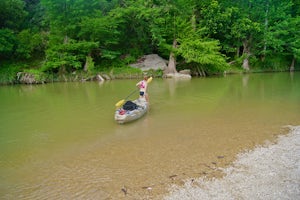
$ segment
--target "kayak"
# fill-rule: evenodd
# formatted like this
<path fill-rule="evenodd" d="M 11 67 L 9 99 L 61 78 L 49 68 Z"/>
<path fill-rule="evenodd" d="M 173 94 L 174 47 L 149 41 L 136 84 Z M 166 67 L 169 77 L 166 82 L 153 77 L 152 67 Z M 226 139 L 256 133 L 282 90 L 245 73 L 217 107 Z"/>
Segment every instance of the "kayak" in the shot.
<path fill-rule="evenodd" d="M 128 101 L 120 108 L 115 111 L 115 115 L 114 117 L 116 121 L 120 124 L 122 124 L 130 122 L 138 119 L 142 117 L 147 111 L 149 107 L 149 103 L 143 98 L 139 98 L 133 101 Z"/>

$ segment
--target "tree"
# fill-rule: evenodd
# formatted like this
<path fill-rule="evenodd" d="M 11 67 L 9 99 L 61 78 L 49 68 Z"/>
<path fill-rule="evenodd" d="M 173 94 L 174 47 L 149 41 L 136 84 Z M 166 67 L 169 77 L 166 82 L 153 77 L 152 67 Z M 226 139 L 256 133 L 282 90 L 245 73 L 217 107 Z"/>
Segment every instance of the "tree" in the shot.
<path fill-rule="evenodd" d="M 86 63 L 84 71 L 88 71 L 88 66 L 93 65 L 93 63 L 91 59 L 91 54 L 90 56 L 91 49 L 95 48 L 99 45 L 95 42 L 85 42 L 87 41 L 80 42 L 70 39 L 67 43 L 63 43 L 59 45 L 55 45 L 51 48 L 47 49 L 47 59 L 48 59 L 46 63 L 43 67 L 43 71 L 47 71 L 51 70 L 56 69 L 62 74 L 73 69 L 82 69 L 84 64 L 85 63 Z"/>
<path fill-rule="evenodd" d="M 40 33 L 34 33 L 28 29 L 23 29 L 17 36 L 17 40 L 16 51 L 17 57 L 22 59 L 24 58 L 26 59 L 31 58 L 32 55 L 34 51 L 43 50 L 43 47 L 41 46 L 43 42 L 43 38 L 42 38 Z"/>
<path fill-rule="evenodd" d="M 260 27 L 258 23 L 252 21 L 248 18 L 244 17 L 239 20 L 237 20 L 237 22 L 233 24 L 232 31 L 232 35 L 234 35 L 234 37 L 233 37 L 238 43 L 242 43 L 243 47 L 243 51 L 242 53 L 243 59 L 243 63 L 242 65 L 243 69 L 248 70 L 250 69 L 249 62 L 249 58 L 252 54 L 251 50 L 252 42 L 254 35 L 260 31 Z M 239 53 L 236 54 L 239 55 Z"/>
<path fill-rule="evenodd" d="M 12 58 L 15 54 L 15 50 L 17 45 L 18 40 L 17 39 L 17 35 L 20 30 L 20 27 L 27 13 L 24 9 L 24 2 L 20 0 L 10 1 L 12 0 L 3 0 L 1 1 L 0 2 L 0 58 L 8 59 Z"/>
<path fill-rule="evenodd" d="M 154 10 L 152 16 L 154 16 L 150 24 L 150 28 L 153 42 L 157 45 L 160 51 L 164 55 L 169 54 L 169 62 L 168 67 L 165 73 L 176 73 L 177 58 L 183 59 L 188 63 L 194 63 L 203 67 L 205 71 L 210 72 L 209 68 L 216 64 L 216 69 L 224 69 L 220 67 L 221 63 L 226 65 L 224 57 L 219 52 L 218 41 L 209 38 L 205 31 L 205 27 L 201 27 L 201 25 L 197 24 L 196 5 L 196 1 L 191 0 L 189 1 L 178 0 L 173 2 L 165 1 L 161 1 L 158 5 L 154 6 Z M 215 59 L 210 60 L 213 56 Z"/>
<path fill-rule="evenodd" d="M 27 14 L 27 13 L 24 9 L 25 3 L 24 5 L 24 1 L 20 0 L 1 0 L 0 3 L 0 29 L 5 28 L 11 29 L 14 30 L 19 30 L 20 26 L 21 26 L 24 19 Z"/>
<path fill-rule="evenodd" d="M 152 13 L 155 9 L 153 10 L 147 6 L 147 2 L 143 0 L 137 1 L 123 1 L 123 4 L 117 8 L 113 9 L 109 14 L 111 21 L 115 24 L 118 31 L 118 47 L 121 51 L 123 55 L 126 54 L 135 58 L 147 52 L 152 52 L 151 39 L 151 35 L 149 27 L 149 23 L 153 16 Z"/>
<path fill-rule="evenodd" d="M 285 62 L 285 66 L 290 65 L 291 70 L 298 65 L 299 55 L 299 0 L 238 0 L 234 1 L 224 0 L 201 1 L 189 0 L 108 0 L 2 0 L 0 4 L 0 60 L 6 59 L 27 61 L 33 59 L 46 57 L 44 71 L 63 72 L 77 70 L 89 71 L 93 68 L 116 64 L 123 66 L 133 61 L 143 54 L 156 53 L 170 60 L 166 72 L 176 73 L 178 69 L 185 67 L 200 69 L 202 74 L 223 71 L 227 67 L 226 60 L 237 63 L 247 70 L 254 66 L 270 66 L 274 69 L 274 63 L 280 63 Z"/>
<path fill-rule="evenodd" d="M 14 47 L 16 43 L 16 37 L 14 33 L 11 29 L 3 28 L 1 29 L 0 30 L 0 59 L 4 57 L 5 58 L 10 58 L 11 56 L 14 52 Z"/>
<path fill-rule="evenodd" d="M 168 67 L 164 73 L 177 73 L 176 66 L 176 56 L 175 52 L 177 48 L 178 36 L 181 30 L 179 29 L 181 28 L 180 23 L 187 21 L 193 17 L 193 1 L 186 1 L 178 0 L 170 2 L 166 1 L 161 1 L 160 4 L 156 5 L 153 12 L 154 18 L 150 25 L 153 41 L 157 44 L 160 51 L 169 53 L 169 60 Z"/>
<path fill-rule="evenodd" d="M 100 42 L 96 41 L 87 40 L 86 35 L 87 31 L 81 31 L 81 28 L 84 27 L 84 21 L 95 16 L 100 13 L 96 11 L 100 9 L 102 1 L 92 0 L 85 1 L 81 0 L 66 1 L 54 0 L 42 0 L 43 5 L 46 9 L 47 19 L 50 23 L 50 37 L 49 46 L 46 52 L 47 58 L 47 62 L 43 69 L 45 70 L 58 69 L 62 73 L 69 70 L 76 69 L 81 69 L 88 70 L 88 65 L 93 65 L 92 56 L 92 51 L 98 48 Z"/>
<path fill-rule="evenodd" d="M 284 54 L 290 57 L 291 61 L 290 70 L 294 70 L 294 66 L 295 60 L 299 59 L 300 43 L 299 29 L 300 23 L 300 16 L 293 12 L 292 13 L 293 9 L 291 1 L 284 1 L 279 3 L 278 1 L 279 7 L 274 8 L 274 12 L 277 14 L 275 19 L 273 19 L 277 21 L 270 27 L 270 31 L 268 34 L 270 41 L 270 47 L 273 52 L 277 54 L 279 53 Z"/>
<path fill-rule="evenodd" d="M 295 62 L 296 60 L 300 60 L 300 38 L 299 31 L 298 27 L 300 27 L 300 17 L 298 16 L 299 17 L 292 18 L 282 21 L 278 23 L 274 26 L 270 27 L 269 38 L 269 46 L 274 54 L 278 55 L 279 54 L 283 54 L 289 56 L 291 60 L 290 71 L 294 71 Z"/>

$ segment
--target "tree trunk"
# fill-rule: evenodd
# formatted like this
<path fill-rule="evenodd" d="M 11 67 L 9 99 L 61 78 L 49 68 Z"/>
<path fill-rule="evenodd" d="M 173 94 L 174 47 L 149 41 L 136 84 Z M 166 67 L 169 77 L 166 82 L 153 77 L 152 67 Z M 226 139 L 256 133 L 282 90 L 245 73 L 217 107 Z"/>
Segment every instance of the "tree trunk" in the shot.
<path fill-rule="evenodd" d="M 85 64 L 83 70 L 85 72 L 87 72 L 91 66 L 89 66 L 93 64 L 92 61 L 91 54 L 90 52 L 86 58 Z"/>
<path fill-rule="evenodd" d="M 242 68 L 248 71 L 249 71 L 250 67 L 249 66 L 249 61 L 248 57 L 249 59 L 248 55 L 243 61 Z"/>
<path fill-rule="evenodd" d="M 67 66 L 64 65 L 60 66 L 59 71 L 59 73 L 58 71 L 59 75 L 61 75 L 65 74 L 67 70 L 66 71 L 66 67 Z"/>
<path fill-rule="evenodd" d="M 67 44 L 69 41 L 69 39 L 67 35 L 65 35 L 64 40 L 64 42 L 62 43 Z"/>
<path fill-rule="evenodd" d="M 170 54 L 168 66 L 166 70 L 165 71 L 166 74 L 171 73 L 177 73 L 176 66 L 176 58 L 173 52 L 171 50 Z M 177 48 L 177 43 L 176 39 L 174 39 L 173 44 L 173 48 Z"/>
<path fill-rule="evenodd" d="M 89 71 L 88 70 L 88 57 L 86 57 L 86 59 L 83 70 L 85 72 Z"/>
<path fill-rule="evenodd" d="M 245 57 L 243 61 L 242 68 L 248 71 L 249 70 L 250 70 L 249 60 L 250 54 L 250 48 L 248 43 L 250 42 L 248 40 L 244 40 L 243 43 L 243 55 L 245 55 Z"/>
<path fill-rule="evenodd" d="M 240 58 L 240 47 L 237 47 L 236 55 L 238 59 L 239 56 Z"/>

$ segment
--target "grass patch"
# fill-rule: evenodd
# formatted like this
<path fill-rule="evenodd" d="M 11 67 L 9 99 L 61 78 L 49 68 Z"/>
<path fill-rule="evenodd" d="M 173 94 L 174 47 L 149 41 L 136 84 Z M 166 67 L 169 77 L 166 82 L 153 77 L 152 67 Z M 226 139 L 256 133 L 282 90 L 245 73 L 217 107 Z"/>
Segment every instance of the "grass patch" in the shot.
<path fill-rule="evenodd" d="M 106 69 L 102 71 L 99 72 L 107 74 L 113 78 L 119 79 L 128 78 L 139 78 L 143 76 L 143 74 L 142 70 L 135 68 L 127 66 L 122 66 L 124 67 L 114 67 Z"/>
<path fill-rule="evenodd" d="M 15 64 L 9 63 L 5 63 L 1 65 L 0 70 L 0 84 L 13 84 L 17 82 L 17 78 L 16 74 L 20 71 L 21 71 L 28 66 L 24 65 L 25 64 Z"/>

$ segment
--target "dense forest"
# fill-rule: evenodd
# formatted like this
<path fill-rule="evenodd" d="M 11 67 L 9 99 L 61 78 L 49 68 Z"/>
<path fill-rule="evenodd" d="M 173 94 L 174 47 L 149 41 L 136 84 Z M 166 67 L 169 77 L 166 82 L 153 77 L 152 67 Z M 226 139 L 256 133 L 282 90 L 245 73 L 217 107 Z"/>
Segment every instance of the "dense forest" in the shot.
<path fill-rule="evenodd" d="M 209 75 L 231 70 L 252 71 L 273 71 L 298 70 L 300 66 L 300 0 L 154 0 L 0 0 L 0 82 L 14 83 L 23 74 L 32 74 L 37 80 L 46 81 L 51 77 L 79 74 L 96 74 L 100 72 L 121 71 L 128 68 L 128 64 L 134 62 L 144 54 L 157 54 L 169 61 L 167 72 L 175 72 L 180 69 L 189 69 L 203 75 Z"/>

